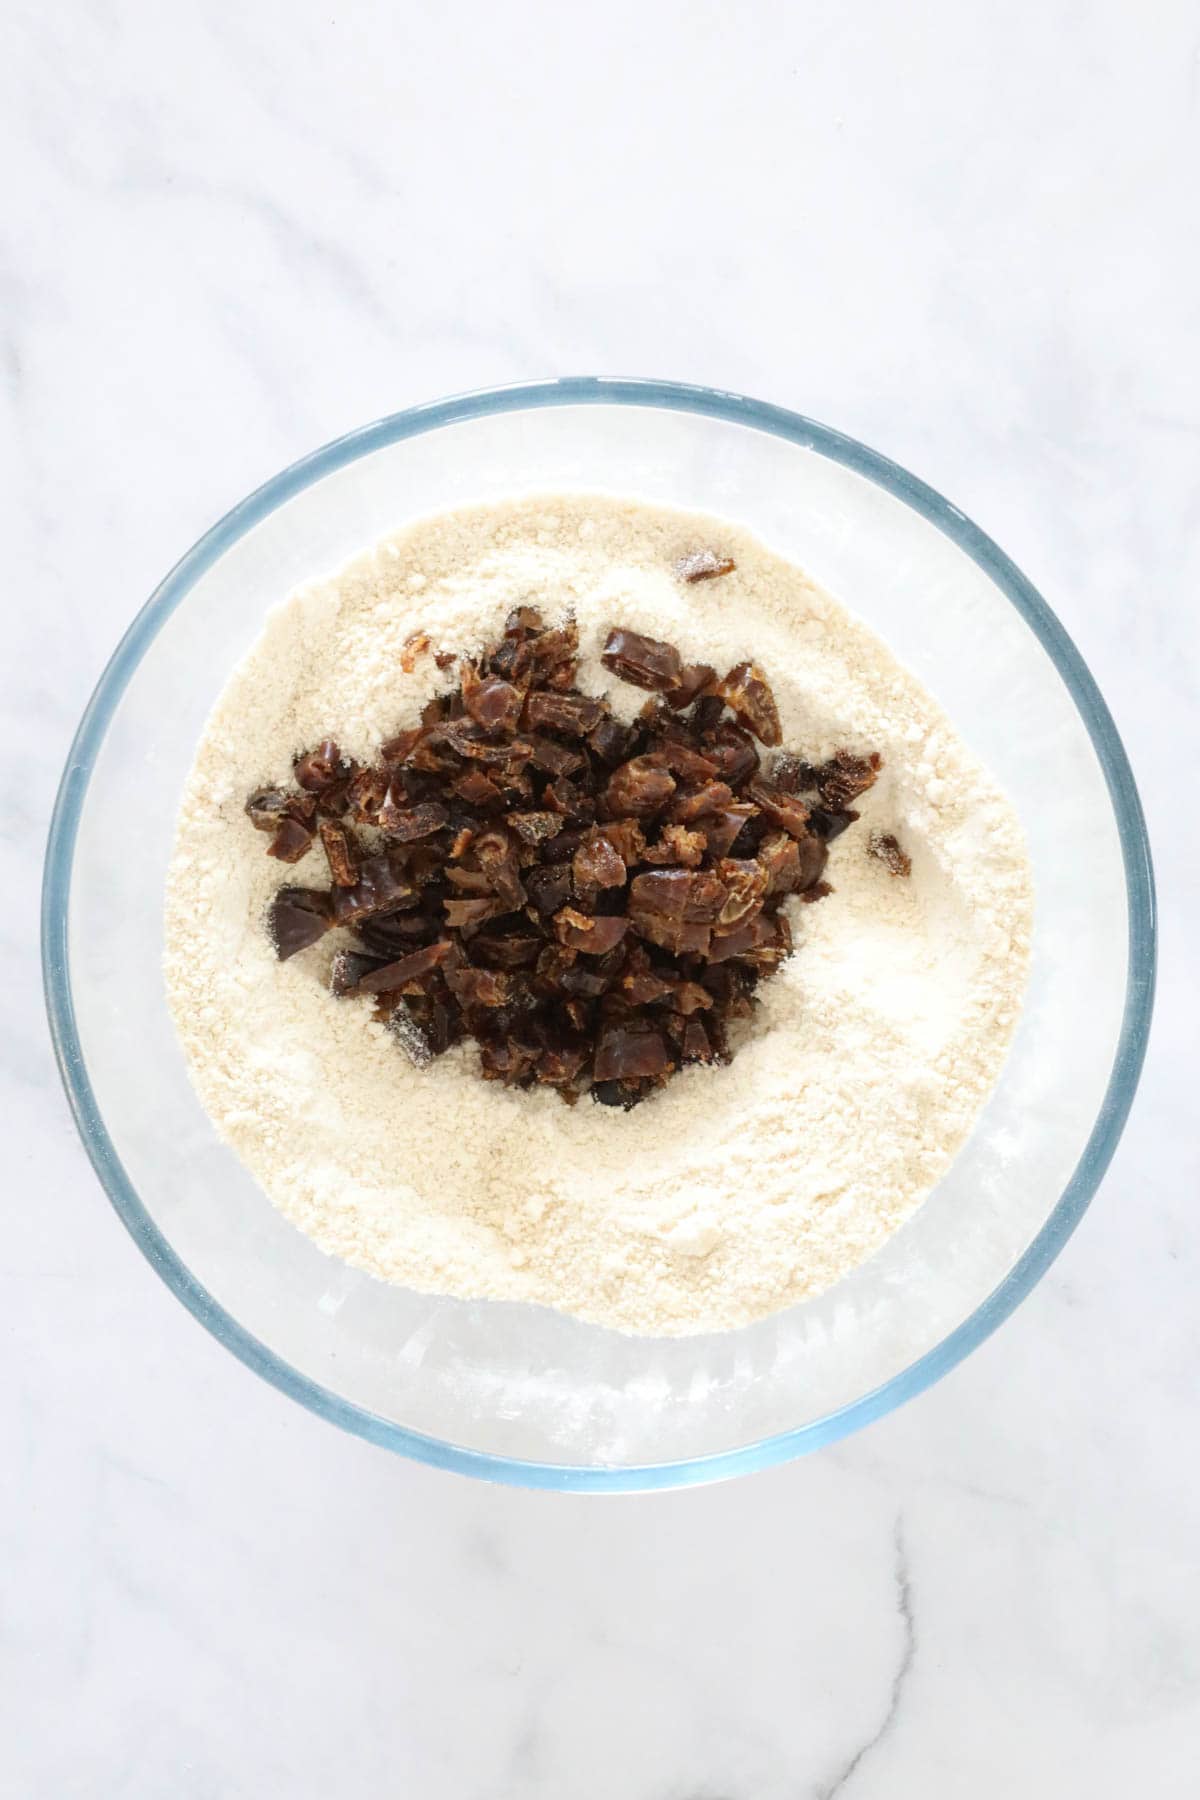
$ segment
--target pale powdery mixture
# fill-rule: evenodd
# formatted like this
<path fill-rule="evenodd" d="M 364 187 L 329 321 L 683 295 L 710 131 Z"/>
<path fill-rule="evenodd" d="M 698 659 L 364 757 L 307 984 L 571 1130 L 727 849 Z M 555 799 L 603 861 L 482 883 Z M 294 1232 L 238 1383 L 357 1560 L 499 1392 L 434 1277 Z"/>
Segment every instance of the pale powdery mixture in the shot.
<path fill-rule="evenodd" d="M 822 1291 L 869 1255 L 908 1216 L 947 1168 L 998 1075 L 1023 995 L 1032 903 L 1023 837 L 1012 808 L 930 699 L 878 640 L 795 568 L 728 523 L 604 497 L 574 495 L 469 509 L 420 521 L 280 606 L 224 691 L 206 729 L 184 796 L 167 894 L 166 973 L 170 1003 L 195 1085 L 216 1126 L 278 1207 L 324 1249 L 371 1273 L 428 1292 L 540 1302 L 621 1330 L 673 1334 L 738 1326 Z M 291 755 L 328 735 L 365 761 L 450 680 L 427 655 L 405 676 L 400 651 L 419 632 L 439 651 L 470 652 L 497 636 L 515 603 L 577 616 L 584 655 L 580 681 L 631 717 L 647 697 L 602 670 L 598 648 L 615 623 L 675 642 L 687 662 L 759 661 L 775 690 L 786 745 L 815 760 L 842 746 L 883 753 L 884 775 L 860 804 L 864 820 L 834 843 L 827 872 L 836 892 L 816 906 L 789 902 L 797 953 L 765 984 L 751 1033 L 727 1068 L 689 1067 L 632 1113 L 480 1081 L 469 1042 L 418 1071 L 363 1001 L 333 999 L 324 982 L 339 934 L 279 964 L 262 923 L 275 886 L 325 878 L 278 864 L 241 811 L 251 789 L 289 780 Z M 705 544 L 736 558 L 733 575 L 687 586 L 671 573 L 677 558 Z M 865 850 L 871 828 L 894 832 L 913 859 L 911 879 L 897 878 Z"/>

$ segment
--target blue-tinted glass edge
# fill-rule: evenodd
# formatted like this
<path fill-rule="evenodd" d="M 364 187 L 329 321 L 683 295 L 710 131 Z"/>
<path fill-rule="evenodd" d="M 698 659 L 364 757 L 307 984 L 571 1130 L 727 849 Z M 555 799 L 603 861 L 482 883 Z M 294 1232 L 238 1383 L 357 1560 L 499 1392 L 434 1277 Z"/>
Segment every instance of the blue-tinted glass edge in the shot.
<path fill-rule="evenodd" d="M 668 382 L 580 377 L 480 391 L 404 410 L 336 439 L 269 480 L 226 514 L 174 567 L 138 613 L 105 668 L 75 734 L 57 796 L 48 835 L 42 898 L 43 983 L 54 1051 L 75 1122 L 97 1175 L 138 1247 L 196 1318 L 251 1369 L 314 1412 L 364 1438 L 432 1465 L 511 1484 L 567 1491 L 643 1491 L 707 1482 L 772 1466 L 843 1437 L 900 1405 L 946 1373 L 1002 1323 L 1046 1271 L 1079 1221 L 1110 1162 L 1135 1094 L 1148 1038 L 1156 971 L 1155 895 L 1149 843 L 1133 773 L 1110 714 L 1087 667 L 1054 613 L 1009 557 L 959 510 L 919 479 L 852 438 L 785 409 L 729 392 Z M 936 526 L 979 565 L 1018 610 L 1047 651 L 1082 717 L 1108 784 L 1120 837 L 1128 901 L 1129 963 L 1122 1025 L 1106 1094 L 1079 1163 L 1041 1232 L 994 1292 L 940 1344 L 872 1393 L 806 1426 L 727 1452 L 680 1462 L 613 1468 L 533 1463 L 470 1450 L 401 1428 L 331 1393 L 291 1368 L 235 1321 L 191 1275 L 148 1215 L 120 1163 L 98 1108 L 83 1059 L 74 1016 L 67 943 L 71 872 L 81 810 L 95 757 L 124 688 L 151 641 L 197 580 L 236 540 L 303 488 L 377 448 L 423 432 L 476 417 L 536 407 L 593 403 L 646 406 L 703 414 L 768 432 L 839 462 L 895 495 Z"/>

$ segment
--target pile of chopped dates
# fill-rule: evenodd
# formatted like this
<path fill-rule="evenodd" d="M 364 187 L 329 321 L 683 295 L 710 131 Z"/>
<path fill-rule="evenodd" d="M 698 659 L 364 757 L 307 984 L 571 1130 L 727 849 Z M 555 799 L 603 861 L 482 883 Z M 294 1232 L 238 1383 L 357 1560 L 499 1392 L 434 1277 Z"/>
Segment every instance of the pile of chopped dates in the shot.
<path fill-rule="evenodd" d="M 652 694 L 632 727 L 577 687 L 578 639 L 573 623 L 547 629 L 537 611 L 522 606 L 509 617 L 503 639 L 477 661 L 461 663 L 458 688 L 431 701 L 416 724 L 383 746 L 378 766 L 360 767 L 326 740 L 294 762 L 296 789 L 256 792 L 245 810 L 284 863 L 299 863 L 320 838 L 331 885 L 281 887 L 271 903 L 267 924 L 281 960 L 315 943 L 334 925 L 354 933 L 354 947 L 334 954 L 331 982 L 336 996 L 366 996 L 419 1066 L 466 1036 L 477 1040 L 482 1077 L 515 1086 L 547 1085 L 572 1104 L 587 1090 L 604 1103 L 631 1107 L 686 1064 L 728 1061 L 730 1024 L 752 1013 L 756 983 L 771 977 L 792 947 L 784 899 L 820 900 L 828 843 L 859 817 L 851 805 L 876 779 L 881 759 L 842 752 L 818 766 L 782 750 L 764 765 L 759 746 L 777 747 L 782 738 L 775 700 L 761 669 L 744 661 L 722 676 L 706 665 L 686 665 L 673 646 L 623 629 L 611 630 L 601 660 L 614 675 Z"/>

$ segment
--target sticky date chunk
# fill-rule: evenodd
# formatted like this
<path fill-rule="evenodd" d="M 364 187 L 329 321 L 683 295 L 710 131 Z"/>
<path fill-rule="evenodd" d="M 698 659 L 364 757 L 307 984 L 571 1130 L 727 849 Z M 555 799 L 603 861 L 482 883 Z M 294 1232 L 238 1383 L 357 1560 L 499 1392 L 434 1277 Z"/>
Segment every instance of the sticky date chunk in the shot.
<path fill-rule="evenodd" d="M 335 885 L 342 887 L 354 886 L 358 878 L 358 853 L 355 841 L 347 828 L 331 820 L 325 819 L 320 822 L 319 832 L 329 865 L 331 878 Z"/>
<path fill-rule="evenodd" d="M 313 832 L 297 819 L 285 815 L 280 821 L 268 849 L 268 854 L 286 863 L 293 864 L 305 857 L 313 842 Z"/>
<path fill-rule="evenodd" d="M 355 952 L 339 951 L 333 957 L 330 972 L 330 990 L 334 995 L 342 997 L 355 992 L 362 978 L 381 965 L 379 958 Z"/>
<path fill-rule="evenodd" d="M 629 816 L 639 819 L 647 818 L 660 811 L 675 792 L 676 782 L 669 772 L 651 756 L 639 756 L 620 766 L 608 780 L 602 796 L 606 816 L 613 820 Z"/>
<path fill-rule="evenodd" d="M 419 991 L 422 978 L 445 963 L 455 949 L 453 943 L 447 938 L 424 947 L 396 961 L 371 970 L 361 977 L 352 992 L 378 994 L 415 988 Z"/>
<path fill-rule="evenodd" d="M 351 773 L 349 765 L 343 765 L 338 746 L 334 740 L 323 740 L 315 749 L 297 758 L 293 770 L 298 785 L 307 791 L 318 793 Z"/>
<path fill-rule="evenodd" d="M 517 728 L 525 698 L 520 688 L 496 676 L 490 676 L 481 681 L 471 681 L 465 670 L 461 689 L 466 710 L 475 722 L 490 732 Z"/>
<path fill-rule="evenodd" d="M 688 554 L 678 560 L 675 566 L 676 575 L 685 582 L 690 583 L 721 577 L 733 572 L 736 566 L 732 558 L 720 556 L 712 550 L 706 548 Z"/>
<path fill-rule="evenodd" d="M 341 925 L 351 925 L 376 913 L 419 904 L 419 893 L 397 870 L 387 855 L 378 855 L 364 861 L 359 869 L 357 882 L 351 887 L 338 888 L 331 898 L 336 922 Z"/>
<path fill-rule="evenodd" d="M 611 1026 L 602 1031 L 595 1051 L 594 1074 L 597 1082 L 620 1081 L 660 1075 L 673 1065 L 666 1041 L 658 1031 L 641 1027 Z"/>
<path fill-rule="evenodd" d="M 716 671 L 712 666 L 705 664 L 693 664 L 684 667 L 677 683 L 666 692 L 666 699 L 672 708 L 682 710 L 692 705 L 699 695 L 715 679 Z"/>
<path fill-rule="evenodd" d="M 908 877 L 911 873 L 912 864 L 911 859 L 903 849 L 894 835 L 873 831 L 868 838 L 868 850 L 871 855 L 883 863 L 891 875 L 897 877 Z"/>
<path fill-rule="evenodd" d="M 627 874 L 626 864 L 617 848 L 601 833 L 590 834 L 573 858 L 573 875 L 577 887 L 585 891 L 588 887 L 605 888 L 624 885 Z"/>
<path fill-rule="evenodd" d="M 731 669 L 720 684 L 719 691 L 725 702 L 745 726 L 765 745 L 774 746 L 780 744 L 782 735 L 780 720 L 773 693 L 762 671 L 753 663 L 743 662 Z"/>
<path fill-rule="evenodd" d="M 555 927 L 561 943 L 568 948 L 596 956 L 604 955 L 622 942 L 629 928 L 629 921 L 623 918 L 608 916 L 589 917 L 568 906 L 555 917 Z"/>
<path fill-rule="evenodd" d="M 280 961 L 285 960 L 318 941 L 332 924 L 332 909 L 329 894 L 318 890 L 285 886 L 276 891 L 268 910 L 268 929 Z"/>
<path fill-rule="evenodd" d="M 310 822 L 315 812 L 315 805 L 310 796 L 289 794 L 282 790 L 268 788 L 256 791 L 248 798 L 244 809 L 247 816 L 257 829 L 274 833 L 285 818 L 294 818 L 303 823 Z"/>
<path fill-rule="evenodd" d="M 618 628 L 609 633 L 600 659 L 606 667 L 629 683 L 655 692 L 666 692 L 678 686 L 683 673 L 682 659 L 674 646 L 638 633 Z"/>
<path fill-rule="evenodd" d="M 430 836 L 447 824 L 449 815 L 445 806 L 435 802 L 421 804 L 411 808 L 393 805 L 391 791 L 379 815 L 379 825 L 386 835 L 401 843 L 406 843 Z"/>
<path fill-rule="evenodd" d="M 502 639 L 474 659 L 453 659 L 449 685 L 383 745 L 375 765 L 359 768 L 330 737 L 294 759 L 294 786 L 258 790 L 245 807 L 276 860 L 299 860 L 319 837 L 330 888 L 282 886 L 271 902 L 266 925 L 281 961 L 317 943 L 332 925 L 345 932 L 330 964 L 330 992 L 386 1026 L 398 1048 L 420 1069 L 465 1037 L 480 1077 L 512 1087 L 546 1086 L 572 1105 L 588 1090 L 605 1105 L 628 1108 L 650 1096 L 684 1066 L 709 1067 L 731 1058 L 730 1026 L 753 1015 L 756 985 L 770 978 L 793 946 L 785 905 L 822 899 L 830 843 L 858 817 L 849 803 L 874 783 L 880 759 L 843 750 L 819 764 L 784 750 L 764 761 L 759 747 L 779 744 L 779 714 L 764 671 L 748 657 L 720 678 L 709 664 L 685 664 L 676 646 L 614 625 L 602 656 L 613 675 L 650 694 L 631 726 L 577 686 L 578 636 L 572 623 L 548 627 L 533 606 L 511 612 Z M 909 861 L 895 838 L 875 832 L 866 848 L 899 875 Z M 700 551 L 684 581 L 727 573 L 728 560 Z M 432 642 L 413 640 L 405 653 L 451 667 Z"/>
<path fill-rule="evenodd" d="M 819 773 L 818 788 L 823 804 L 833 811 L 845 808 L 873 786 L 882 765 L 881 757 L 876 752 L 864 757 L 856 757 L 845 751 L 839 751 Z"/>
<path fill-rule="evenodd" d="M 525 721 L 528 729 L 534 732 L 553 730 L 572 737 L 586 737 L 601 724 L 604 714 L 603 703 L 583 696 L 556 692 L 534 692 L 530 694 L 525 704 Z"/>

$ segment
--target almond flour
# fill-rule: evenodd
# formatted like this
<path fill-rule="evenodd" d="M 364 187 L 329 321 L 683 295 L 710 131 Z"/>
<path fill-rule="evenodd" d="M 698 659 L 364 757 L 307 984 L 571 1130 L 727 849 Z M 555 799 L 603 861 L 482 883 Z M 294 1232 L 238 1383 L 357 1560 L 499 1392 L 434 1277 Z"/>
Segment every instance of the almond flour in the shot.
<path fill-rule="evenodd" d="M 277 1206 L 326 1251 L 385 1279 L 434 1293 L 533 1301 L 629 1332 L 675 1334 L 738 1326 L 820 1292 L 863 1260 L 912 1212 L 950 1164 L 999 1073 L 1022 999 L 1032 902 L 1023 837 L 1012 808 L 931 700 L 877 639 L 797 569 L 725 522 L 603 497 L 566 496 L 475 508 L 418 521 L 280 605 L 216 703 L 185 790 L 167 892 L 166 988 L 193 1082 L 216 1127 Z M 676 644 L 686 660 L 724 667 L 753 656 L 772 682 L 786 741 L 817 761 L 841 747 L 879 749 L 885 771 L 860 804 L 863 824 L 833 843 L 827 875 L 836 892 L 816 907 L 789 902 L 797 952 L 765 986 L 748 1036 L 728 1068 L 689 1067 L 633 1113 L 479 1082 L 463 1043 L 424 1070 L 413 1067 L 364 1001 L 333 1000 L 324 984 L 338 934 L 287 962 L 277 963 L 262 918 L 275 887 L 307 876 L 273 863 L 241 809 L 247 792 L 289 780 L 291 755 L 332 734 L 347 753 L 366 761 L 447 682 L 433 653 L 471 653 L 498 634 L 511 607 L 524 603 L 579 621 L 583 659 L 578 683 L 632 718 L 646 697 L 602 668 L 599 648 L 615 623 Z M 674 570 L 701 545 L 735 561 L 733 573 L 689 585 Z M 905 878 L 867 845 L 891 836 L 912 864 Z"/>

